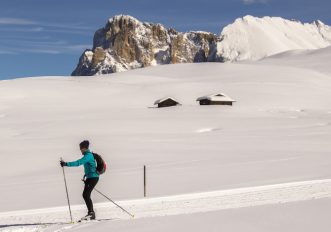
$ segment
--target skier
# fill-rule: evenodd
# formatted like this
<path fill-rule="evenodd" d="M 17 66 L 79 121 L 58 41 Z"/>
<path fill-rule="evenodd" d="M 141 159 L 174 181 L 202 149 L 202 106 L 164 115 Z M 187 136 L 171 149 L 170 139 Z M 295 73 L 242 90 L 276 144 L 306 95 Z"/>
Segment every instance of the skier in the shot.
<path fill-rule="evenodd" d="M 96 169 L 96 163 L 93 154 L 90 152 L 89 147 L 89 141 L 85 140 L 79 144 L 81 152 L 83 156 L 84 157 L 76 161 L 70 162 L 64 162 L 62 159 L 60 162 L 61 167 L 67 166 L 68 167 L 77 167 L 81 165 L 84 165 L 84 170 L 85 174 L 83 179 L 85 184 L 84 190 L 83 193 L 83 197 L 86 204 L 88 210 L 88 214 L 84 217 L 83 216 L 82 220 L 94 220 L 95 218 L 95 213 L 93 207 L 93 203 L 91 199 L 91 194 L 94 188 L 98 182 L 99 180 L 99 175 Z"/>

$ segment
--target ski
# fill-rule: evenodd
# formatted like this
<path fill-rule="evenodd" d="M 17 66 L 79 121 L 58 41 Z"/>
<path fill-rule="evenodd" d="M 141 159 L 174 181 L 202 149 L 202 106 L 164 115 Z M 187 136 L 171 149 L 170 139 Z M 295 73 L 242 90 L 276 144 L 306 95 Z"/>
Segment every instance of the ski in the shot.
<path fill-rule="evenodd" d="M 111 218 L 107 219 L 97 219 L 89 220 L 91 219 L 85 220 L 87 219 L 81 219 L 77 221 L 76 222 L 76 223 L 80 223 L 95 222 L 100 222 L 105 221 L 118 220 L 118 218 Z"/>

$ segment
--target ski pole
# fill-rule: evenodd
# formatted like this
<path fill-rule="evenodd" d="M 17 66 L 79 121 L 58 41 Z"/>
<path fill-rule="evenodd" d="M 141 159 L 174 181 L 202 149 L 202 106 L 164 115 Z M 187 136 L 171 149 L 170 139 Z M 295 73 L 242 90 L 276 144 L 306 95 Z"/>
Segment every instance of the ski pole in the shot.
<path fill-rule="evenodd" d="M 126 213 L 132 217 L 133 219 L 134 217 L 134 215 L 130 213 L 122 207 L 115 202 L 110 198 L 105 195 L 98 190 L 97 189 L 93 189 L 96 191 L 101 195 L 107 199 L 121 209 Z"/>
<path fill-rule="evenodd" d="M 62 168 L 64 179 L 65 187 L 67 199 L 69 210 L 70 215 L 71 223 L 73 223 L 73 221 L 71 209 L 69 197 L 67 185 L 65 173 L 64 168 L 63 166 Z M 61 156 L 61 161 L 63 161 L 62 157 Z"/>

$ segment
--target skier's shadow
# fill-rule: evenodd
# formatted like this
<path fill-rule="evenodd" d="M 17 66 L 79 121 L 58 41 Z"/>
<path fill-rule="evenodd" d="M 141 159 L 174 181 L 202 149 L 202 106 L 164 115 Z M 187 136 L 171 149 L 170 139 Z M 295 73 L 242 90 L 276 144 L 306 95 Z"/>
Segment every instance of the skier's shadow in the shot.
<path fill-rule="evenodd" d="M 30 223 L 14 224 L 0 225 L 0 228 L 18 227 L 25 226 L 43 226 L 58 225 L 63 225 L 68 224 L 70 223 L 60 222 L 58 223 Z"/>

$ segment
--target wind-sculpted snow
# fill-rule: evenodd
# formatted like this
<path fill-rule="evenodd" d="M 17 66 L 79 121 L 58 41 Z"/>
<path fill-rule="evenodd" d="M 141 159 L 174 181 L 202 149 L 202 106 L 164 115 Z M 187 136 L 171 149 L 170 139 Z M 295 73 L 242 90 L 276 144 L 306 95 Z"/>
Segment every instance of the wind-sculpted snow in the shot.
<path fill-rule="evenodd" d="M 96 211 L 100 221 L 77 224 L 72 224 L 68 223 L 68 209 L 64 207 L 0 213 L 1 228 L 8 232 L 19 231 L 70 231 L 73 229 L 81 231 L 90 230 L 96 231 L 95 226 L 101 223 L 105 224 L 118 220 L 137 220 L 147 218 L 186 214 L 203 213 L 228 209 L 237 209 L 247 207 L 278 204 L 314 200 L 331 197 L 331 180 L 327 179 L 325 180 L 320 180 L 301 182 L 286 183 L 274 185 L 252 187 L 200 193 L 189 194 L 156 198 L 151 198 L 127 201 L 120 201 L 119 204 L 124 207 L 135 215 L 134 219 L 127 215 L 110 203 L 101 203 L 96 205 Z M 85 213 L 82 212 L 83 206 L 72 206 L 75 220 L 77 220 Z"/>

